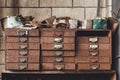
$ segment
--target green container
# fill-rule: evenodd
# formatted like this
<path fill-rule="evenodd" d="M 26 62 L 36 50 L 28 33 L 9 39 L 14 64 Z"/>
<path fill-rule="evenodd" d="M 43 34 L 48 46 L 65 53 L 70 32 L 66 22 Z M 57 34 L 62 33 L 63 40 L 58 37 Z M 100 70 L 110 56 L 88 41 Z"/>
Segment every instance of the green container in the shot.
<path fill-rule="evenodd" d="M 93 19 L 93 29 L 107 29 L 107 20 L 105 19 Z"/>

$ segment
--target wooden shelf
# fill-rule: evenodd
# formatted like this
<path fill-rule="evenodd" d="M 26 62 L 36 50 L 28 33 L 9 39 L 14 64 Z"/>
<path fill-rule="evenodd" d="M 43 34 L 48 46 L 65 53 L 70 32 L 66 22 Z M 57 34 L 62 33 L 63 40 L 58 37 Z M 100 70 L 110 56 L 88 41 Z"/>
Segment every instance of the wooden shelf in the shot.
<path fill-rule="evenodd" d="M 5 74 L 114 74 L 116 72 L 113 70 L 108 70 L 102 71 L 104 70 L 100 71 L 81 71 L 77 72 L 73 71 L 63 71 L 65 72 L 59 71 L 5 71 L 1 73 Z"/>

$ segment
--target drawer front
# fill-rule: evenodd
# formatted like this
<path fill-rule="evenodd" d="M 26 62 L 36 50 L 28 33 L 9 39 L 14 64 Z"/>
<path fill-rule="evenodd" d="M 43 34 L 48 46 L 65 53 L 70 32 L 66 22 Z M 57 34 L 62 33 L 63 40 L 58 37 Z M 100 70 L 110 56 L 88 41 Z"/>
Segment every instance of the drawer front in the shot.
<path fill-rule="evenodd" d="M 10 43 L 15 42 L 19 42 L 23 43 L 30 42 L 40 42 L 40 38 L 38 37 L 6 37 L 6 42 L 12 42 Z"/>
<path fill-rule="evenodd" d="M 38 43 L 28 43 L 30 44 L 24 43 L 6 43 L 6 49 L 18 49 L 22 50 L 29 49 L 40 49 L 40 44 Z"/>
<path fill-rule="evenodd" d="M 6 63 L 5 68 L 7 70 L 39 70 L 40 68 L 40 67 L 38 63 Z"/>
<path fill-rule="evenodd" d="M 79 56 L 105 56 L 103 57 L 111 56 L 111 51 L 109 50 L 104 50 L 94 51 L 82 50 L 78 50 L 77 52 L 76 50 L 76 55 Z"/>
<path fill-rule="evenodd" d="M 93 43 L 97 43 L 102 44 L 100 43 L 104 44 L 102 43 L 109 44 L 110 42 L 110 41 L 109 37 L 77 37 L 77 43 L 80 44 L 84 44 Z"/>
<path fill-rule="evenodd" d="M 42 44 L 41 47 L 42 50 L 75 50 L 75 44 Z"/>
<path fill-rule="evenodd" d="M 70 43 L 74 44 L 75 42 L 75 38 L 73 37 L 42 37 L 41 39 L 41 43 Z"/>
<path fill-rule="evenodd" d="M 102 50 L 111 50 L 111 45 L 109 44 L 77 44 L 77 49 L 80 50 L 99 50 L 97 49 Z"/>
<path fill-rule="evenodd" d="M 29 30 L 20 29 L 14 28 L 7 28 L 5 31 L 6 36 L 40 36 L 40 32 L 39 29 Z"/>
<path fill-rule="evenodd" d="M 62 30 L 54 29 L 56 30 L 50 29 L 46 29 L 45 31 L 45 29 L 41 31 L 41 36 L 48 36 L 48 37 L 52 36 L 56 37 L 67 36 L 75 36 L 75 30 Z"/>
<path fill-rule="evenodd" d="M 36 56 L 34 55 L 39 56 L 40 54 L 40 50 L 6 50 L 6 56 L 26 56 L 30 55 L 31 56 Z"/>
<path fill-rule="evenodd" d="M 99 63 L 97 62 L 102 63 L 111 63 L 111 58 L 109 57 L 77 57 L 76 60 L 77 63 Z"/>
<path fill-rule="evenodd" d="M 59 63 L 55 64 L 51 63 L 43 63 L 42 65 L 42 69 L 45 70 L 49 70 L 47 71 L 53 70 L 58 71 L 69 70 L 67 71 L 75 70 L 75 64 L 73 63 L 64 63 L 66 64 L 62 63 L 57 64 Z"/>
<path fill-rule="evenodd" d="M 25 57 L 13 56 L 6 56 L 6 62 L 16 62 L 21 63 L 34 62 L 40 62 L 40 56 L 29 56 Z"/>
<path fill-rule="evenodd" d="M 56 63 L 54 62 L 59 63 L 64 63 L 62 62 L 68 63 L 73 62 L 74 63 L 75 62 L 75 58 L 73 57 L 42 57 L 42 62 L 45 63 L 50 63 L 48 62 L 52 63 Z"/>
<path fill-rule="evenodd" d="M 62 56 L 64 57 L 68 57 L 72 56 L 70 57 L 75 56 L 75 51 L 42 51 L 42 56 L 44 56 L 48 57 L 46 56 L 50 57 L 54 56 L 58 57 Z"/>
<path fill-rule="evenodd" d="M 78 64 L 77 68 L 78 66 L 78 71 L 83 70 L 110 70 L 111 68 L 111 64 L 107 63 L 103 64 L 105 63 L 98 64 L 98 63 L 94 64 Z"/>

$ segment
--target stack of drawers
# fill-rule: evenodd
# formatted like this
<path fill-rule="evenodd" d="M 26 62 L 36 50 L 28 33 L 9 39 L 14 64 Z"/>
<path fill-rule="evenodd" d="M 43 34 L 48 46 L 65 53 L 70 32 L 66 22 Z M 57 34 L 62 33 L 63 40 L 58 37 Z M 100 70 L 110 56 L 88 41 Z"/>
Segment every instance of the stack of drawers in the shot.
<path fill-rule="evenodd" d="M 6 46 L 6 69 L 11 70 L 39 70 L 40 66 L 39 67 L 40 59 L 40 36 L 39 38 L 40 34 L 39 29 L 31 30 L 27 30 L 12 28 L 14 29 L 7 29 L 5 30 L 6 40 L 5 38 Z"/>
<path fill-rule="evenodd" d="M 86 31 L 80 32 L 80 36 L 79 34 L 79 30 L 78 32 L 77 41 L 76 40 L 77 44 L 76 60 L 77 65 L 78 63 L 77 69 L 78 67 L 78 71 L 81 70 L 110 70 L 111 68 L 111 60 L 112 62 L 111 55 L 111 38 L 109 30 L 108 32 L 104 32 L 96 31 L 97 32 L 91 31 L 86 32 L 88 31 Z"/>
<path fill-rule="evenodd" d="M 56 30 L 52 29 L 43 29 L 41 32 L 41 48 L 42 54 L 41 52 L 42 57 L 41 55 L 42 59 L 42 68 L 43 72 L 45 70 L 53 70 L 57 71 L 66 70 L 75 70 L 75 31 L 73 30 L 62 30 L 54 29 Z"/>

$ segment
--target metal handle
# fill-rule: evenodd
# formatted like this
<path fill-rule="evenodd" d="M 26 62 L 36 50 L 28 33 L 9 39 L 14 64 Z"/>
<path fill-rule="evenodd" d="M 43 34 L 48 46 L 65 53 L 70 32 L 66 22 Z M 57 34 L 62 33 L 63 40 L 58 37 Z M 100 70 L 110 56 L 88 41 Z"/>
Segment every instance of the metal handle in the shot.
<path fill-rule="evenodd" d="M 98 58 L 90 58 L 90 60 L 89 61 L 93 63 L 94 63 L 98 62 Z"/>
<path fill-rule="evenodd" d="M 60 71 L 64 68 L 61 66 L 56 66 L 55 68 Z"/>
<path fill-rule="evenodd" d="M 27 62 L 27 58 L 19 58 L 19 62 L 23 63 Z"/>
<path fill-rule="evenodd" d="M 55 44 L 54 47 L 54 49 L 62 49 L 63 47 L 63 45 L 61 44 Z"/>
<path fill-rule="evenodd" d="M 27 51 L 20 51 L 19 54 L 21 56 L 26 56 L 27 55 Z"/>
<path fill-rule="evenodd" d="M 55 52 L 55 56 L 62 56 L 63 54 L 62 50 L 60 53 L 60 51 L 58 52 L 59 51 Z"/>
<path fill-rule="evenodd" d="M 27 45 L 19 45 L 19 48 L 22 49 L 26 49 L 27 47 Z"/>
<path fill-rule="evenodd" d="M 62 62 L 63 62 L 63 58 L 56 58 L 55 61 L 59 63 Z"/>
<path fill-rule="evenodd" d="M 90 46 L 90 50 L 91 49 L 95 50 L 98 49 L 98 45 L 94 44 L 90 44 L 89 48 Z"/>
<path fill-rule="evenodd" d="M 97 56 L 98 54 L 98 52 L 96 51 L 92 52 L 92 50 L 89 54 L 91 55 L 89 56 Z"/>
<path fill-rule="evenodd" d="M 19 42 L 27 42 L 27 38 L 22 39 L 24 38 L 19 38 Z"/>
<path fill-rule="evenodd" d="M 94 38 L 89 38 L 89 42 L 93 42 L 92 43 L 98 42 L 98 38 L 96 37 L 92 37 Z"/>
<path fill-rule="evenodd" d="M 18 30 L 17 33 L 18 36 L 28 36 L 28 30 Z"/>
<path fill-rule="evenodd" d="M 98 64 L 91 64 L 90 67 L 92 70 L 95 70 L 99 69 L 100 65 Z"/>
<path fill-rule="evenodd" d="M 54 38 L 54 42 L 55 42 L 59 43 L 63 41 L 63 38 L 59 37 L 60 38 Z"/>
<path fill-rule="evenodd" d="M 28 69 L 26 68 L 28 67 L 27 64 L 21 64 L 20 66 L 19 64 L 19 69 L 22 70 Z"/>

